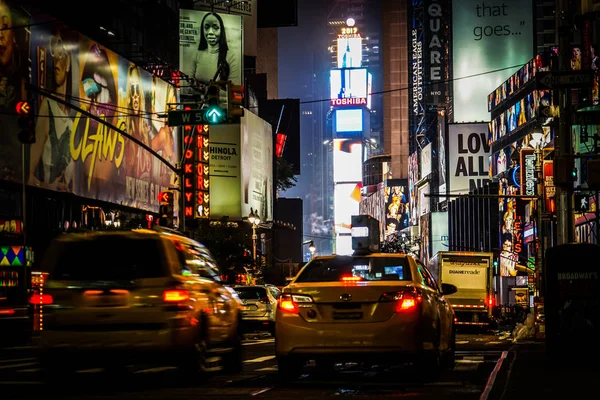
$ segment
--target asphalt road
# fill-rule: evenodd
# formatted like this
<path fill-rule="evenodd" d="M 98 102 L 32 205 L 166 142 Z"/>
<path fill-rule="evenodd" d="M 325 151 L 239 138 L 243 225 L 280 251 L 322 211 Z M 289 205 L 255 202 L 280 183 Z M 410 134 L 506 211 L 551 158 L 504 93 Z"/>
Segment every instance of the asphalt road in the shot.
<path fill-rule="evenodd" d="M 100 368 L 77 371 L 72 381 L 50 386 L 43 382 L 34 348 L 30 346 L 17 346 L 0 348 L 0 398 L 5 399 L 51 398 L 104 399 L 129 399 L 248 398 L 255 397 L 267 399 L 321 399 L 334 396 L 338 399 L 363 397 L 384 399 L 405 396 L 418 399 L 446 398 L 451 399 L 479 399 L 500 356 L 510 345 L 510 341 L 502 341 L 491 335 L 459 334 L 457 338 L 457 360 L 454 368 L 446 371 L 437 380 L 415 375 L 407 366 L 362 368 L 356 365 L 342 365 L 331 375 L 318 375 L 309 365 L 304 374 L 297 381 L 284 385 L 278 382 L 273 339 L 264 335 L 248 336 L 244 342 L 244 368 L 241 374 L 231 375 L 217 372 L 209 375 L 204 382 L 184 380 L 178 375 L 174 367 L 158 367 L 151 365 L 132 365 L 126 374 L 116 377 L 107 374 Z"/>

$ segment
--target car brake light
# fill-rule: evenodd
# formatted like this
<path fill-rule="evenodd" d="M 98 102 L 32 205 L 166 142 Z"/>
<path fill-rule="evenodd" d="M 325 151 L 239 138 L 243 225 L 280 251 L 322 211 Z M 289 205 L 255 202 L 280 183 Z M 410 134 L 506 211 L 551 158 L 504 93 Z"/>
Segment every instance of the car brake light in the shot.
<path fill-rule="evenodd" d="M 353 282 L 362 280 L 363 279 L 359 276 L 343 276 L 341 279 L 342 281 L 347 282 Z"/>
<path fill-rule="evenodd" d="M 29 303 L 35 305 L 49 305 L 53 303 L 53 299 L 51 295 L 47 294 L 34 294 L 29 298 Z"/>
<path fill-rule="evenodd" d="M 171 289 L 163 291 L 163 301 L 166 303 L 175 303 L 184 302 L 190 299 L 190 295 L 187 290 L 177 289 Z"/>
<path fill-rule="evenodd" d="M 422 297 L 420 295 L 415 289 L 411 289 L 410 291 L 387 292 L 382 294 L 379 300 L 381 302 L 396 302 L 395 312 L 405 312 L 410 311 L 416 308 L 418 304 L 422 301 Z"/>
<path fill-rule="evenodd" d="M 488 306 L 491 307 L 493 306 L 493 297 L 491 294 L 488 298 Z"/>
<path fill-rule="evenodd" d="M 299 309 L 298 304 L 301 303 L 312 303 L 313 299 L 309 296 L 305 295 L 291 294 L 282 294 L 279 298 L 278 302 L 278 306 L 281 311 L 286 313 L 297 314 L 299 313 Z"/>

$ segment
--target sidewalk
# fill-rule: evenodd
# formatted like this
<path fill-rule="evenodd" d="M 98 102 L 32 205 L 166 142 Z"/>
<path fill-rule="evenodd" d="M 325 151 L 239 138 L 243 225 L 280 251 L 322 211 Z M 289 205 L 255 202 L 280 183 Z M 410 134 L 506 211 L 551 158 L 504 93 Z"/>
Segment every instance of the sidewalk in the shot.
<path fill-rule="evenodd" d="M 547 358 L 544 342 L 526 342 L 524 343 L 517 343 L 511 347 L 498 372 L 492 388 L 486 400 L 533 399 L 574 398 L 592 393 L 600 393 L 600 371 L 599 360 L 595 359 L 584 361 L 565 361 L 561 362 L 551 361 Z M 482 394 L 482 400 L 486 397 Z"/>

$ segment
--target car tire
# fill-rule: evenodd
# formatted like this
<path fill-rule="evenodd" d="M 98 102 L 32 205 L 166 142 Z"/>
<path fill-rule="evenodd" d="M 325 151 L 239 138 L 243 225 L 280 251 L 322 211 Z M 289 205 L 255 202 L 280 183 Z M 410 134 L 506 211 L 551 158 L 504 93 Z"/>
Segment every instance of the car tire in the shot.
<path fill-rule="evenodd" d="M 199 331 L 191 351 L 187 352 L 178 366 L 178 370 L 187 377 L 191 377 L 203 379 L 207 372 L 207 360 L 209 356 L 208 345 L 206 339 L 206 333 L 207 329 L 204 318 L 202 321 L 202 329 Z"/>
<path fill-rule="evenodd" d="M 444 355 L 443 360 L 443 368 L 450 369 L 454 368 L 456 357 L 456 328 L 454 324 L 452 324 L 452 331 L 449 345 L 449 349 L 447 351 Z"/>
<path fill-rule="evenodd" d="M 269 326 L 269 330 L 271 337 L 275 337 L 276 329 L 276 324 L 275 322 L 271 322 Z"/>
<path fill-rule="evenodd" d="M 277 357 L 278 367 L 278 373 L 279 379 L 281 383 L 286 383 L 292 381 L 296 379 L 302 374 L 304 365 L 301 361 L 290 357 Z"/>
<path fill-rule="evenodd" d="M 232 373 L 238 373 L 242 371 L 243 367 L 242 335 L 240 322 L 239 321 L 235 331 L 235 336 L 232 340 L 232 344 L 231 345 L 232 349 L 230 352 L 223 356 L 223 367 L 225 372 Z"/>

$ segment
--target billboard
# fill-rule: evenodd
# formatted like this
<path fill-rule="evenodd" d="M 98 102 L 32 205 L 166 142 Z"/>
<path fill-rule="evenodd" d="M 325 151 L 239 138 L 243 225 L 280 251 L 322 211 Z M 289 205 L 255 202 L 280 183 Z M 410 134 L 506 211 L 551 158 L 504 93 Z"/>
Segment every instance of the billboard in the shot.
<path fill-rule="evenodd" d="M 429 144 L 422 148 L 420 154 L 420 162 L 421 166 L 420 177 L 423 178 L 427 177 L 428 175 L 432 173 L 432 151 L 433 146 L 431 142 Z"/>
<path fill-rule="evenodd" d="M 431 234 L 431 257 L 441 251 L 447 251 L 449 248 L 449 239 L 448 216 L 448 211 L 442 212 L 431 212 L 431 224 L 430 228 Z"/>
<path fill-rule="evenodd" d="M 509 0 L 498 3 L 485 4 L 476 0 L 462 0 L 452 4 L 453 69 L 454 79 L 453 83 L 454 103 L 454 122 L 490 121 L 490 115 L 488 109 L 488 95 L 492 92 L 533 57 L 533 23 L 532 2 L 524 2 L 517 0 Z"/>
<path fill-rule="evenodd" d="M 387 180 L 385 190 L 384 188 L 385 208 L 385 237 L 400 231 L 409 226 L 409 210 L 407 180 Z"/>
<path fill-rule="evenodd" d="M 355 194 L 358 183 L 335 183 L 334 192 L 334 216 L 335 232 L 339 234 L 342 233 L 351 234 L 351 215 L 359 215 L 359 206 L 360 196 L 357 202 Z M 351 241 L 351 237 L 349 236 L 349 240 Z"/>
<path fill-rule="evenodd" d="M 356 68 L 362 66 L 362 39 L 359 34 L 358 37 L 352 37 L 348 35 L 339 35 L 337 41 L 337 68 Z"/>
<path fill-rule="evenodd" d="M 331 105 L 335 106 L 356 105 L 367 105 L 368 90 L 367 87 L 367 70 L 364 68 L 356 69 L 334 69 L 330 70 L 330 93 Z"/>
<path fill-rule="evenodd" d="M 29 54 L 16 56 L 17 48 L 6 48 L 12 53 L 8 61 L 29 68 L 25 60 L 31 59 L 31 83 L 42 90 L 33 105 L 34 113 L 40 116 L 35 122 L 36 143 L 26 147 L 25 160 L 27 184 L 41 188 L 68 193 L 154 212 L 158 211 L 158 193 L 174 183 L 175 175 L 167 165 L 148 151 L 131 141 L 119 131 L 125 132 L 147 145 L 172 165 L 178 163 L 179 147 L 175 129 L 167 126 L 166 118 L 156 117 L 157 113 L 167 113 L 169 104 L 178 103 L 177 92 L 173 86 L 157 78 L 97 43 L 70 29 L 62 23 L 35 23 L 41 20 L 33 19 L 30 33 L 30 43 L 17 40 L 22 30 L 11 30 L 2 35 L 13 35 L 16 44 L 30 50 Z M 16 140 L 18 128 L 11 118 L 2 116 L 0 138 L 0 178 L 20 181 L 20 176 L 15 175 L 21 164 L 21 145 Z M 26 77 L 16 65 L 9 68 L 3 99 L 3 107 L 13 103 L 18 96 L 14 93 L 15 83 Z M 66 100 L 68 106 L 52 97 Z M 89 118 L 84 112 L 91 114 L 97 118 Z"/>
<path fill-rule="evenodd" d="M 489 178 L 490 148 L 487 137 L 488 133 L 488 126 L 485 122 L 476 124 L 449 124 L 448 129 L 448 150 L 449 158 L 448 162 L 449 174 L 448 191 L 452 194 L 465 194 L 477 188 L 481 188 Z"/>
<path fill-rule="evenodd" d="M 249 216 L 251 208 L 257 212 L 263 221 L 272 220 L 273 214 L 273 142 L 271 125 L 254 114 L 247 111 L 241 121 L 241 167 L 242 189 L 242 216 Z"/>
<path fill-rule="evenodd" d="M 364 129 L 363 118 L 363 109 L 336 109 L 334 116 L 334 128 L 336 134 L 347 134 L 352 133 L 357 135 L 357 136 L 361 135 Z"/>
<path fill-rule="evenodd" d="M 181 72 L 205 85 L 212 80 L 230 80 L 235 84 L 242 85 L 243 59 L 243 34 L 242 30 L 243 21 L 241 16 L 214 12 L 181 9 L 180 14 L 180 35 L 179 39 L 180 59 L 180 68 Z"/>
<path fill-rule="evenodd" d="M 273 212 L 273 151 L 272 126 L 254 114 L 247 111 L 239 124 L 210 125 L 210 212 L 211 218 L 221 218 L 226 216 L 232 219 L 240 219 L 249 215 L 251 208 L 258 213 L 262 221 L 272 220 Z"/>
<path fill-rule="evenodd" d="M 333 180 L 335 183 L 340 182 L 362 182 L 362 142 L 350 139 L 334 139 L 333 146 Z"/>
<path fill-rule="evenodd" d="M 372 74 L 368 72 L 367 77 L 367 108 L 370 109 L 372 108 Z"/>
<path fill-rule="evenodd" d="M 17 182 L 21 181 L 22 150 L 17 135 L 19 129 L 17 116 L 15 109 L 17 103 L 25 99 L 21 89 L 22 83 L 29 79 L 29 52 L 29 31 L 25 29 L 16 29 L 12 27 L 19 27 L 28 26 L 29 22 L 25 12 L 19 7 L 11 7 L 3 1 L 0 5 L 0 14 L 2 18 L 2 27 L 0 43 L 2 50 L 0 56 L 0 180 L 9 180 Z M 11 2 L 15 5 L 19 2 Z"/>
<path fill-rule="evenodd" d="M 438 138 L 437 136 L 438 149 L 437 153 L 438 157 L 438 172 L 439 194 L 446 194 L 447 165 L 446 148 L 447 144 L 446 123 L 446 116 L 444 111 L 439 111 L 437 119 L 437 128 Z M 442 202 L 446 200 L 446 197 L 440 196 L 438 202 Z"/>
<path fill-rule="evenodd" d="M 431 198 L 426 195 L 430 195 L 430 186 L 429 181 L 418 188 L 419 200 L 418 205 L 419 203 L 419 217 L 420 217 L 431 212 Z"/>

